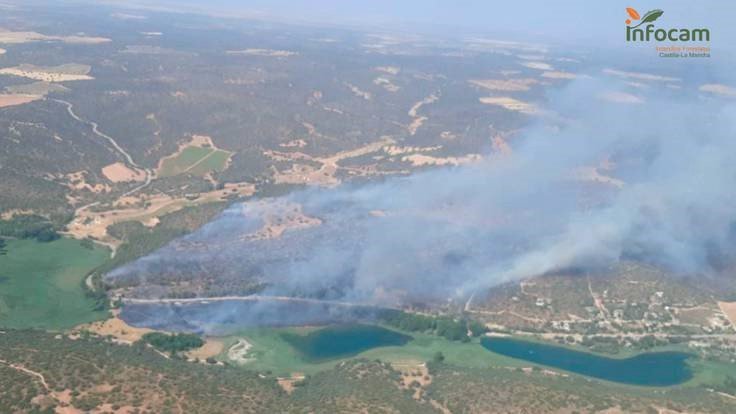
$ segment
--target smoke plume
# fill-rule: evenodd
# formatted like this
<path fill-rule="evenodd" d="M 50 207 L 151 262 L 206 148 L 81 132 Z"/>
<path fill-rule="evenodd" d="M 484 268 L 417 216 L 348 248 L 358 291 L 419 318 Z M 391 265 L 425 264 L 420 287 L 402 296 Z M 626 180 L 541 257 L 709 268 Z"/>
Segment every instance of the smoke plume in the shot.
<path fill-rule="evenodd" d="M 206 294 L 241 294 L 244 281 L 252 281 L 262 294 L 313 297 L 379 303 L 466 297 L 500 283 L 571 268 L 593 269 L 614 265 L 625 257 L 651 263 L 678 274 L 715 275 L 730 263 L 736 240 L 736 162 L 735 105 L 693 94 L 653 86 L 629 100 L 607 98 L 632 94 L 630 88 L 611 79 L 580 78 L 549 96 L 547 108 L 526 131 L 511 142 L 513 153 L 505 156 L 489 154 L 483 161 L 465 166 L 439 169 L 365 185 L 346 185 L 333 189 L 308 188 L 275 200 L 252 201 L 236 204 L 202 229 L 106 276 L 107 282 L 148 286 L 145 296 L 165 294 L 167 281 L 177 278 L 216 280 Z M 317 220 L 285 230 L 279 237 L 254 237 L 267 220 L 268 212 L 278 206 L 300 206 L 303 216 Z"/>

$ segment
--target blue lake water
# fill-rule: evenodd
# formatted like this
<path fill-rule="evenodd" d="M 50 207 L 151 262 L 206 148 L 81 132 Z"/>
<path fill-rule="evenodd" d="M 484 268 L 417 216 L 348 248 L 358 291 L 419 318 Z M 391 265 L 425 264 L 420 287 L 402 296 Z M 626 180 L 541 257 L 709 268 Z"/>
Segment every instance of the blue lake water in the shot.
<path fill-rule="evenodd" d="M 377 326 L 358 324 L 341 325 L 331 326 L 313 331 L 305 335 L 290 333 L 282 334 L 283 338 L 306 360 L 315 362 L 351 356 L 373 348 L 385 346 L 400 346 L 406 344 L 413 337 Z"/>
<path fill-rule="evenodd" d="M 692 372 L 686 361 L 692 355 L 681 352 L 658 352 L 644 353 L 628 358 L 609 358 L 586 352 L 580 352 L 563 347 L 507 338 L 497 338 L 482 338 L 481 345 L 491 351 L 502 355 L 609 381 L 642 386 L 669 386 L 682 383 L 692 378 Z"/>

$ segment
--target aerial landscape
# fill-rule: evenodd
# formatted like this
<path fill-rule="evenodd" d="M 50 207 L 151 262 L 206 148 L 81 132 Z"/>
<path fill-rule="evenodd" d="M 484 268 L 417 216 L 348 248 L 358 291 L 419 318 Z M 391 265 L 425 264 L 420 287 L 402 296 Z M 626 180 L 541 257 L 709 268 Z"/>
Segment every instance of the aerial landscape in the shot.
<path fill-rule="evenodd" d="M 571 1 L 554 7 L 542 2 L 390 2 L 182 0 L 40 1 L 0 0 L 0 413 L 736 413 L 736 51 L 735 6 L 708 1 L 703 8 L 680 0 L 669 4 Z"/>

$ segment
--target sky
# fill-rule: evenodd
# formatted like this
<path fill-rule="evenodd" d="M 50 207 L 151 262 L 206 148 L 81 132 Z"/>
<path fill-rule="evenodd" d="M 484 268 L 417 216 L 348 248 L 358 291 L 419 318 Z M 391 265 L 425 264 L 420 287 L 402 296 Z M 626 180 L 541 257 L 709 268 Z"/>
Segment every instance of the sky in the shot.
<path fill-rule="evenodd" d="M 674 27 L 708 27 L 713 35 L 713 47 L 721 43 L 726 47 L 736 36 L 736 29 L 731 23 L 736 15 L 736 2 L 711 0 L 701 1 L 604 1 L 566 0 L 552 2 L 544 1 L 518 0 L 511 1 L 471 0 L 451 1 L 443 0 L 208 0 L 108 0 L 109 3 L 122 4 L 155 5 L 182 10 L 193 10 L 230 16 L 252 17 L 295 22 L 368 27 L 413 31 L 431 31 L 450 34 L 468 32 L 504 33 L 537 39 L 545 39 L 557 42 L 571 41 L 606 46 L 614 46 L 623 42 L 626 7 L 633 7 L 642 15 L 650 9 L 662 9 L 665 13 L 660 21 L 663 26 Z"/>

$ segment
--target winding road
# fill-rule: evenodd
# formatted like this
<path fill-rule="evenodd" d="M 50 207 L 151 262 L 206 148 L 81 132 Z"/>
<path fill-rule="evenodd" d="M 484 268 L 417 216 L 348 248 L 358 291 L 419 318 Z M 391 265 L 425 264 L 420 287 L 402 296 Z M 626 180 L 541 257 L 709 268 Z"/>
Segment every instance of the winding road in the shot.
<path fill-rule="evenodd" d="M 52 101 L 65 105 L 68 113 L 75 120 L 91 127 L 93 133 L 106 140 L 113 149 L 124 158 L 127 165 L 145 172 L 145 178 L 144 183 L 124 193 L 121 197 L 129 196 L 147 187 L 152 182 L 152 172 L 147 168 L 143 168 L 133 160 L 132 156 L 119 145 L 115 139 L 99 130 L 99 126 L 96 122 L 87 120 L 77 115 L 73 109 L 73 104 L 67 101 L 59 99 L 49 99 Z M 82 206 L 76 210 L 77 213 L 91 207 L 99 204 L 99 202 L 94 202 L 83 206 Z"/>

